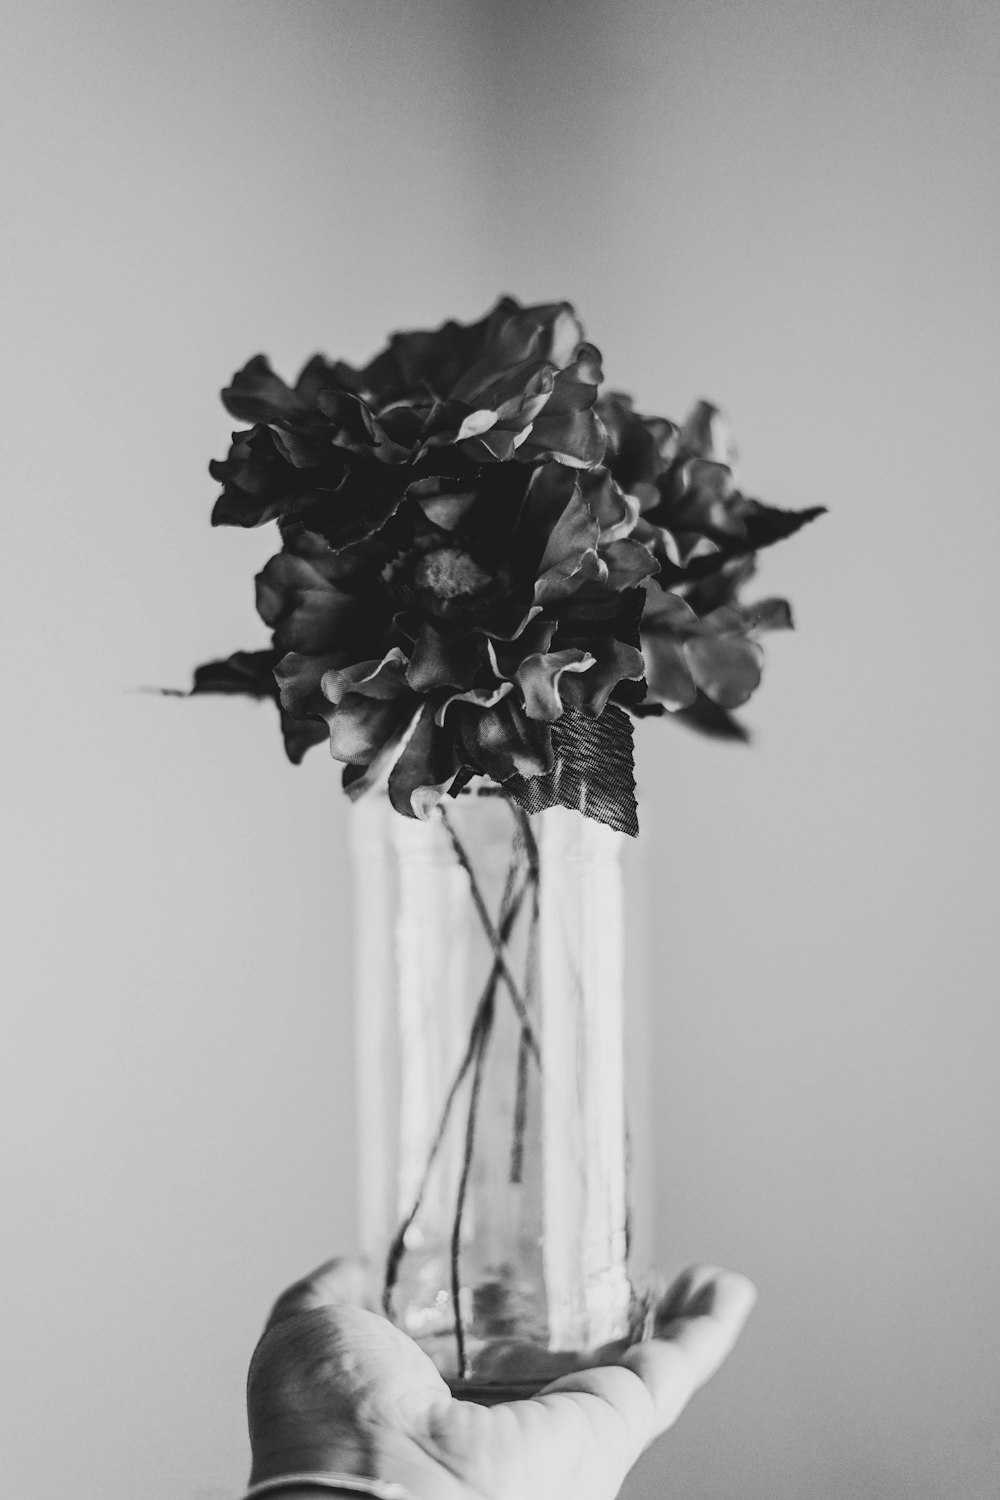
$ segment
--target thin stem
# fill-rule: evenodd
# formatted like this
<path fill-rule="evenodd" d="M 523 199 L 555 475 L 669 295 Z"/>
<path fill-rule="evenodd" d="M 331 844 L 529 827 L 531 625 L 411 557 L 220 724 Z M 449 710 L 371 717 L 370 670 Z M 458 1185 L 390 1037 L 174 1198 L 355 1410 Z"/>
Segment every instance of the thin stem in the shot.
<path fill-rule="evenodd" d="M 520 808 L 514 808 L 515 816 L 529 862 L 529 880 L 532 893 L 532 905 L 526 955 L 525 976 L 526 995 L 530 1003 L 536 999 L 535 988 L 537 978 L 537 949 L 540 907 L 540 859 L 538 847 L 528 815 Z M 523 1179 L 524 1147 L 527 1125 L 529 1052 L 525 1033 L 522 1028 L 518 1049 L 513 1135 L 509 1179 L 512 1184 L 520 1184 Z"/>
<path fill-rule="evenodd" d="M 523 840 L 529 861 L 530 871 L 537 885 L 540 872 L 540 854 L 538 845 L 529 815 L 522 808 L 518 807 L 516 813 L 520 833 Z"/>
<path fill-rule="evenodd" d="M 453 847 L 457 860 L 468 876 L 473 901 L 482 924 L 493 948 L 495 959 L 527 1038 L 527 1043 L 541 1068 L 541 1055 L 526 1002 L 507 962 L 503 942 L 492 922 L 480 887 L 468 856 L 450 821 L 446 810 L 442 806 L 441 816 Z"/>
<path fill-rule="evenodd" d="M 391 1298 L 398 1279 L 399 1269 L 405 1250 L 406 1236 L 422 1205 L 434 1163 L 442 1145 L 450 1115 L 460 1088 L 477 1054 L 486 1005 L 491 997 L 489 985 L 477 1007 L 466 1051 L 447 1095 L 438 1126 L 412 1205 L 396 1232 L 388 1251 L 382 1299 L 383 1311 L 391 1317 Z M 495 991 L 495 980 L 491 987 Z"/>
<path fill-rule="evenodd" d="M 485 1054 L 494 1019 L 494 986 L 478 1038 L 471 1092 L 462 1166 L 451 1238 L 451 1294 L 456 1336 L 458 1377 L 463 1380 L 469 1379 L 471 1373 L 465 1341 L 465 1333 L 461 1308 L 461 1271 L 460 1264 L 461 1238 L 466 1200 L 474 1152 L 476 1128 Z"/>
<path fill-rule="evenodd" d="M 388 1250 L 382 1298 L 383 1311 L 391 1317 L 391 1298 L 398 1279 L 399 1269 L 405 1250 L 405 1238 L 422 1205 L 433 1167 L 442 1146 L 450 1116 L 459 1091 L 470 1068 L 477 1057 L 483 1024 L 494 997 L 501 971 L 495 958 L 491 971 L 477 1004 L 467 1046 L 455 1077 L 449 1089 L 438 1125 L 413 1203 L 397 1231 Z M 501 908 L 500 937 L 506 943 L 523 904 L 529 887 L 528 878 L 516 893 L 514 887 L 520 863 L 520 851 L 515 848 L 510 865 Z"/>
<path fill-rule="evenodd" d="M 514 1116 L 514 1123 L 509 1180 L 513 1184 L 521 1184 L 523 1177 L 524 1145 L 526 1130 L 528 1098 L 527 1091 L 529 1054 L 523 1030 L 519 1038 Z"/>

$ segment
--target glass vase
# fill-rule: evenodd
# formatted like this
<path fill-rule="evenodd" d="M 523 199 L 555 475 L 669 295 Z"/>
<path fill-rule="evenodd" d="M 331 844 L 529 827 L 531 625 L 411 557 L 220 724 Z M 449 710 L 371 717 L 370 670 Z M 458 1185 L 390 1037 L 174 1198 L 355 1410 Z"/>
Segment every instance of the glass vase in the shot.
<path fill-rule="evenodd" d="M 629 1277 L 623 1053 L 623 899 L 619 833 L 563 807 L 529 817 L 497 786 L 476 783 L 423 822 L 398 816 L 383 796 L 363 798 L 352 811 L 355 872 L 360 1217 L 363 1248 L 379 1278 L 384 1311 L 424 1348 L 455 1391 L 485 1400 L 529 1393 L 567 1370 L 591 1364 L 640 1333 Z"/>

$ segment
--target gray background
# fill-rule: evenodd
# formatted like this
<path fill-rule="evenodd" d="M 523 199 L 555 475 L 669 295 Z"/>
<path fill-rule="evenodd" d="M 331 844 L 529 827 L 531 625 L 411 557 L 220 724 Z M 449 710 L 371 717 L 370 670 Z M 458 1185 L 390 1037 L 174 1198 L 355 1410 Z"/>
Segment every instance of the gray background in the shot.
<path fill-rule="evenodd" d="M 639 958 L 633 1088 L 643 1141 L 644 1252 L 668 1270 L 700 1257 L 739 1267 L 758 1281 L 762 1302 L 734 1360 L 630 1481 L 626 1494 L 705 1500 L 923 1500 L 997 1495 L 998 1284 L 997 684 L 1000 13 L 987 1 L 575 3 L 7 3 L 1 6 L 3 320 L 4 914 L 2 1361 L 3 1485 L 20 1496 L 222 1500 L 245 1478 L 242 1378 L 264 1307 L 284 1283 L 354 1238 L 349 887 L 337 770 L 319 750 L 297 771 L 285 766 L 270 709 L 240 702 L 176 702 L 126 691 L 141 684 L 185 684 L 193 662 L 264 641 L 249 583 L 274 538 L 209 530 L 208 456 L 224 452 L 229 425 L 215 394 L 234 368 L 263 348 L 289 376 L 313 349 L 363 360 L 390 329 L 480 315 L 498 293 L 575 300 L 615 382 L 670 416 L 708 395 L 733 416 L 746 488 L 780 505 L 829 505 L 831 515 L 765 559 L 760 590 L 792 595 L 800 631 L 772 642 L 752 752 L 705 744 L 661 723 L 640 732 L 643 844 L 631 860 Z"/>

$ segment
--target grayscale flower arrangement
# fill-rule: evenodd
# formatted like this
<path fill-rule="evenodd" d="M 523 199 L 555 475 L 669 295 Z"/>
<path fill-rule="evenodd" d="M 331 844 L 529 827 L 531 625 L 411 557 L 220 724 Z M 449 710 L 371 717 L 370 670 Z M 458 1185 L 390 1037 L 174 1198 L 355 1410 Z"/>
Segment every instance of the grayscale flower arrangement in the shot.
<path fill-rule="evenodd" d="M 270 649 L 240 652 L 197 668 L 192 692 L 244 694 L 277 702 L 287 755 L 297 764 L 311 745 L 327 740 L 350 798 L 382 786 L 399 814 L 423 819 L 477 775 L 498 783 L 527 814 L 561 803 L 634 835 L 637 830 L 631 717 L 668 714 L 709 735 L 747 739 L 734 714 L 761 682 L 763 632 L 792 626 L 784 599 L 743 600 L 760 549 L 788 537 L 823 510 L 782 510 L 746 496 L 735 486 L 732 444 L 718 409 L 701 401 L 682 425 L 637 412 L 630 397 L 604 389 L 601 358 L 568 302 L 525 306 L 506 296 L 479 322 L 395 335 L 364 369 L 315 355 L 290 387 L 258 355 L 221 392 L 228 413 L 244 425 L 210 473 L 222 484 L 212 524 L 252 527 L 276 521 L 282 545 L 256 578 L 257 611 L 273 634 Z"/>

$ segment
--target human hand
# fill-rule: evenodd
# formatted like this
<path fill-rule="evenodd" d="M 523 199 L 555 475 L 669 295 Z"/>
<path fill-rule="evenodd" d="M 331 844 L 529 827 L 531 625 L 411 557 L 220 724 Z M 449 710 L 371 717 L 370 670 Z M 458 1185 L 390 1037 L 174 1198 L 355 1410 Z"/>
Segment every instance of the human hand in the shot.
<path fill-rule="evenodd" d="M 251 1482 L 307 1471 L 348 1473 L 398 1481 L 415 1500 L 613 1500 L 638 1456 L 674 1423 L 695 1391 L 713 1375 L 731 1351 L 756 1300 L 755 1287 L 741 1275 L 701 1265 L 682 1274 L 658 1303 L 654 1338 L 626 1349 L 613 1364 L 565 1375 L 529 1399 L 484 1406 L 454 1398 L 432 1362 L 412 1340 L 366 1304 L 365 1273 L 358 1263 L 334 1260 L 287 1290 L 277 1301 L 252 1359 L 248 1381 L 248 1411 L 253 1459 Z"/>

